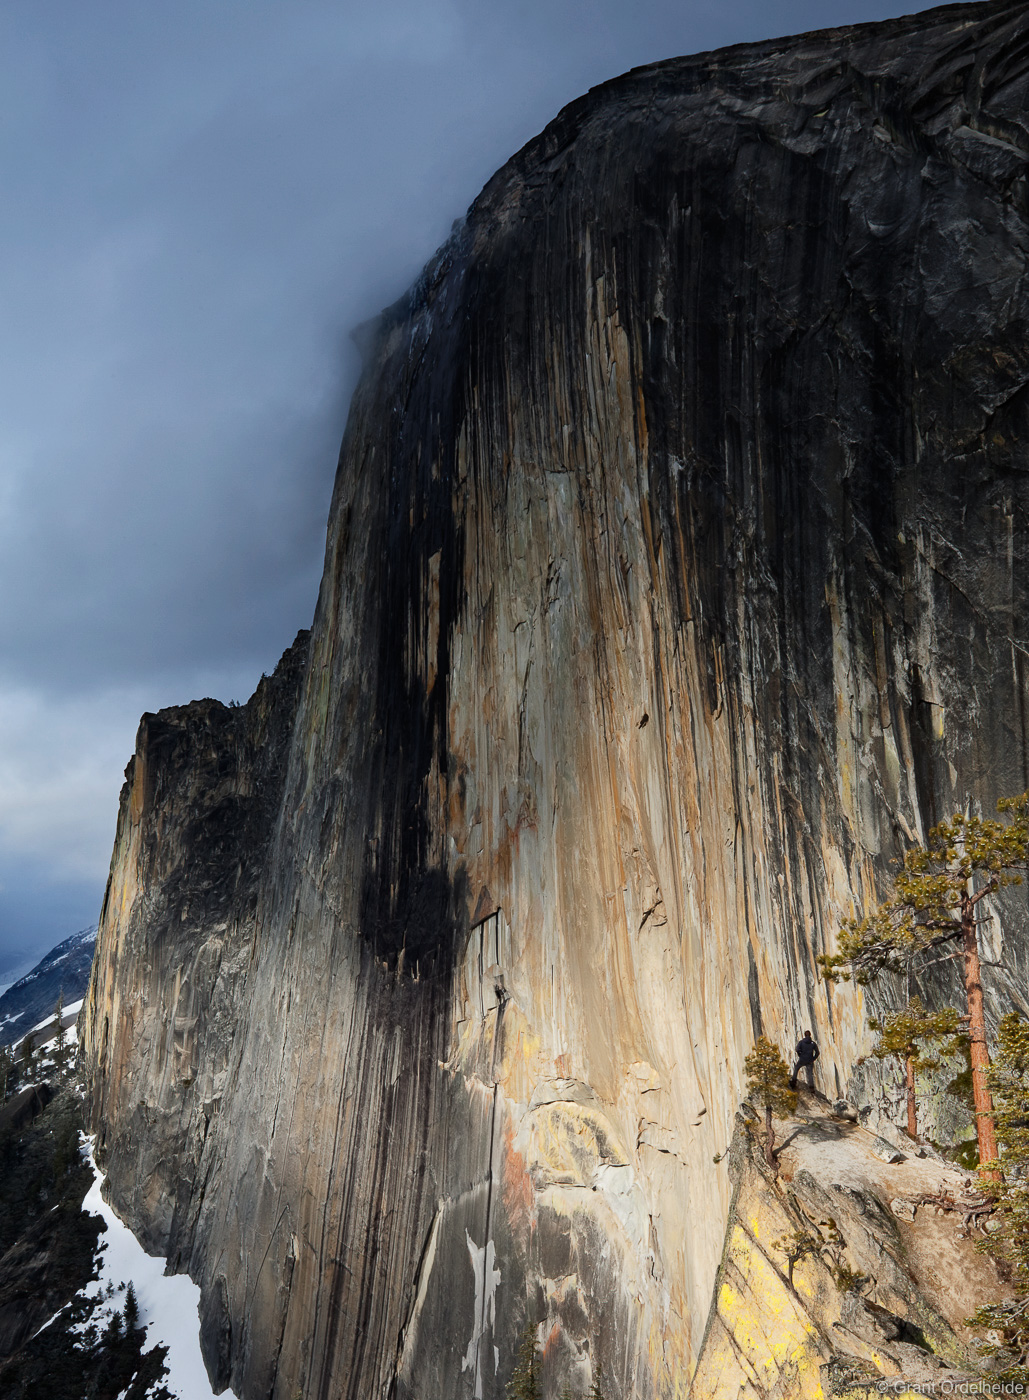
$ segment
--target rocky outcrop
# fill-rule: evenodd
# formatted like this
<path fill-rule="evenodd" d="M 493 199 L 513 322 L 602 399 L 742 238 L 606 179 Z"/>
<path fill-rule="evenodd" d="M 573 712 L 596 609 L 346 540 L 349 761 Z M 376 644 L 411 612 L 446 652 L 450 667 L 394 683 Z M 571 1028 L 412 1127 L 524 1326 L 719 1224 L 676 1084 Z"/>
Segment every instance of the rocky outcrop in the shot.
<path fill-rule="evenodd" d="M 185 1217 L 193 1218 L 203 1191 L 203 1147 L 225 1089 L 247 967 L 253 953 L 257 893 L 281 800 L 285 762 L 309 635 L 304 631 L 244 708 L 208 700 L 143 716 L 123 789 L 112 864 L 101 916 L 101 948 L 84 1011 L 90 1037 L 87 1053 L 98 1147 L 117 1182 L 117 1201 L 145 1244 L 155 1252 L 174 1250 Z"/>
<path fill-rule="evenodd" d="M 1005 1286 L 994 1265 L 975 1248 L 982 1231 L 967 1228 L 966 1213 L 954 1208 L 973 1184 L 967 1175 L 907 1141 L 901 1151 L 882 1152 L 883 1142 L 805 1094 L 797 1115 L 785 1124 L 777 1172 L 767 1168 L 752 1118 L 741 1113 L 729 1157 L 735 1187 L 710 1316 L 692 1388 L 695 1396 L 734 1396 L 744 1400 L 786 1395 L 817 1400 L 827 1394 L 861 1396 L 951 1393 L 980 1387 L 970 1366 L 976 1356 L 965 1320 L 981 1302 L 1002 1298 Z"/>
<path fill-rule="evenodd" d="M 1023 5 L 995 3 L 683 59 L 632 72 L 577 101 L 497 174 L 413 291 L 370 329 L 332 502 L 323 585 L 294 711 L 283 678 L 236 714 L 209 702 L 145 720 L 126 792 L 84 1025 L 93 1113 L 113 1198 L 144 1238 L 202 1283 L 204 1348 L 215 1377 L 246 1398 L 499 1397 L 526 1320 L 540 1324 L 546 1386 L 584 1389 L 599 1363 L 612 1396 L 682 1397 L 701 1353 L 732 1193 L 724 1152 L 741 1095 L 743 1058 L 758 1030 L 785 1044 L 814 1027 L 830 1096 L 842 1093 L 865 1043 L 864 1010 L 854 990 L 819 984 L 814 962 L 840 920 L 880 887 L 891 859 L 941 813 L 1029 786 L 1026 718 L 1027 191 L 1029 34 Z M 1024 997 L 1029 950 L 1023 905 L 1011 900 L 995 933 L 994 1006 Z"/>

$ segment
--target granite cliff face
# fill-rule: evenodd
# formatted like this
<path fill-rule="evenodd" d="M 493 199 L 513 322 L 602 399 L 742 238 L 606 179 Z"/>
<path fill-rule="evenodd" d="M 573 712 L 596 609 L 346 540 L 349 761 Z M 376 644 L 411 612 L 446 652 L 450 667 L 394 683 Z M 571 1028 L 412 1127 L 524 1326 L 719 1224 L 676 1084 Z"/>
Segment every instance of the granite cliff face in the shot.
<path fill-rule="evenodd" d="M 499 1397 L 525 1321 L 541 1322 L 546 1386 L 585 1389 L 599 1362 L 611 1396 L 684 1396 L 704 1338 L 731 1198 L 726 1150 L 755 1031 L 787 1044 L 809 1025 L 823 1045 L 823 1089 L 844 1092 L 864 1043 L 864 1009 L 853 989 L 820 985 L 813 965 L 839 920 L 878 888 L 905 842 L 970 796 L 984 805 L 1029 785 L 1026 714 L 1027 558 L 1029 24 L 1023 4 L 956 5 L 918 18 L 737 48 L 634 71 L 577 101 L 497 174 L 411 293 L 367 333 L 366 365 L 342 446 L 315 626 L 242 711 L 207 702 L 145 718 L 125 794 L 84 1025 L 92 1110 L 114 1202 L 145 1238 L 204 1287 L 203 1343 L 213 1375 L 247 1400 Z M 995 997 L 1024 999 L 1029 942 L 1017 895 L 996 933 Z M 803 1387 L 755 1379 L 750 1394 L 802 1394 Z M 722 1393 L 709 1365 L 701 1394 Z"/>

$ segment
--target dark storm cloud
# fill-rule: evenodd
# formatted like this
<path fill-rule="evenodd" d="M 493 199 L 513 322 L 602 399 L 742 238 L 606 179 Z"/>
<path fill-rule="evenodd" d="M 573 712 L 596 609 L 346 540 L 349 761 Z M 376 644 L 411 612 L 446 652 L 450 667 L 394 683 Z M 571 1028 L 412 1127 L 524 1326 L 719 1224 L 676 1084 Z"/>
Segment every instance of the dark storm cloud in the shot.
<path fill-rule="evenodd" d="M 207 693 L 242 699 L 312 613 L 333 471 L 356 363 L 348 331 L 403 291 L 495 168 L 585 88 L 640 63 L 745 39 L 903 12 L 890 4 L 604 3 L 395 0 L 379 4 L 206 0 L 164 5 L 59 0 L 6 7 L 0 19 L 0 148 L 6 193 L 0 213 L 0 597 L 0 946 L 48 945 L 94 915 L 106 873 L 118 788 L 139 712 Z"/>

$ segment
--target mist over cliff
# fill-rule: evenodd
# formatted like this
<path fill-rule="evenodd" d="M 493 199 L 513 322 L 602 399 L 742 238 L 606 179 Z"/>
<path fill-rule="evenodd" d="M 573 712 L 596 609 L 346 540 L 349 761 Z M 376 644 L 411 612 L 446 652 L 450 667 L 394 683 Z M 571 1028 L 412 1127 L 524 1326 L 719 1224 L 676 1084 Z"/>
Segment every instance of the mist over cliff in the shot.
<path fill-rule="evenodd" d="M 365 370 L 350 413 L 329 520 L 324 578 L 314 623 L 242 709 L 203 702 L 144 718 L 127 778 L 84 1024 L 91 1109 L 113 1201 L 143 1239 L 202 1284 L 204 1349 L 214 1377 L 245 1399 L 501 1396 L 525 1322 L 544 1322 L 548 1382 L 584 1388 L 600 1363 L 614 1396 L 681 1397 L 702 1349 L 731 1197 L 726 1151 L 755 1033 L 787 1045 L 813 1026 L 826 1092 L 869 1096 L 852 1074 L 868 1035 L 859 994 L 818 982 L 815 961 L 840 921 L 882 888 L 891 860 L 943 814 L 1029 787 L 1026 714 L 1027 556 L 1029 25 L 1023 4 L 989 3 L 675 60 L 629 73 L 575 102 L 495 176 L 413 290 L 364 332 Z M 993 1004 L 1024 1004 L 1029 958 L 1024 895 L 1011 894 L 996 938 Z"/>

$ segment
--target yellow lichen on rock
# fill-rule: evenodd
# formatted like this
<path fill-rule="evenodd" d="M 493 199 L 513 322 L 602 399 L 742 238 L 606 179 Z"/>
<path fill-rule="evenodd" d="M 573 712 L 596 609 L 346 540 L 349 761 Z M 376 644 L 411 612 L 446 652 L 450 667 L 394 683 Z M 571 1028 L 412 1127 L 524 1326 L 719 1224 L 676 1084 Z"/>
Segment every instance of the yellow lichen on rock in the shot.
<path fill-rule="evenodd" d="M 736 1184 L 710 1317 L 690 1392 L 691 1400 L 820 1400 L 821 1396 L 924 1395 L 928 1386 L 956 1389 L 973 1382 L 967 1345 L 955 1330 L 958 1320 L 938 1308 L 940 1279 L 926 1260 L 951 1260 L 962 1268 L 963 1306 L 993 1296 L 998 1282 L 988 1260 L 961 1246 L 959 1222 L 916 1207 L 914 1221 L 898 1218 L 890 1203 L 961 1188 L 964 1176 L 950 1164 L 912 1154 L 890 1164 L 877 1155 L 873 1136 L 854 1124 L 834 1118 L 817 1096 L 805 1095 L 796 1117 L 787 1122 L 776 1173 L 767 1168 L 749 1122 L 741 1114 L 730 1156 Z"/>

